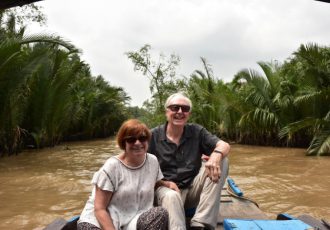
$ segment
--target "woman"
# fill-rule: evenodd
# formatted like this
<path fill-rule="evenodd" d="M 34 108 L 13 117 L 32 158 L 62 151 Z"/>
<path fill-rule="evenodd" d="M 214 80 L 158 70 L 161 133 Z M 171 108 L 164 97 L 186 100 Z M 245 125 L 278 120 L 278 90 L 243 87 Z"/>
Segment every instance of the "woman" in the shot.
<path fill-rule="evenodd" d="M 156 157 L 146 152 L 148 148 L 148 144 L 151 134 L 147 126 L 138 120 L 134 119 L 130 119 L 122 124 L 117 135 L 117 142 L 123 152 L 116 156 L 110 157 L 97 173 L 95 173 L 92 180 L 94 187 L 91 195 L 85 206 L 78 223 L 78 229 L 82 230 L 89 229 L 109 229 L 113 230 L 126 229 L 128 230 L 133 229 L 168 229 L 168 214 L 166 210 L 160 207 L 153 207 L 154 193 L 155 184 L 161 184 L 161 180 L 163 176 Z"/>

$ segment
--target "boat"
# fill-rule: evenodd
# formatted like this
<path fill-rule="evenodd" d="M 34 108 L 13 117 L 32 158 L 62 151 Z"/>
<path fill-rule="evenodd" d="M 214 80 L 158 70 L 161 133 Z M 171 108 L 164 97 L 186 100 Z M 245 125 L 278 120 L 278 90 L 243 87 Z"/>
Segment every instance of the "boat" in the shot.
<path fill-rule="evenodd" d="M 222 192 L 220 209 L 219 213 L 217 230 L 284 230 L 305 230 L 309 229 L 326 230 L 330 230 L 330 224 L 325 220 L 319 220 L 311 216 L 306 214 L 295 217 L 285 213 L 278 214 L 276 220 L 270 220 L 266 214 L 261 210 L 256 202 L 244 196 L 244 194 L 231 178 L 227 179 L 226 187 Z"/>
<path fill-rule="evenodd" d="M 309 215 L 303 215 L 295 217 L 285 213 L 282 213 L 277 216 L 276 220 L 270 220 L 265 213 L 261 210 L 256 202 L 244 196 L 244 194 L 231 178 L 228 178 L 225 186 L 221 194 L 221 203 L 218 218 L 218 224 L 216 230 L 295 230 L 308 230 L 312 229 L 323 230 L 330 230 L 330 223 L 323 219 L 319 220 Z M 55 220 L 43 229 L 45 230 L 77 230 L 77 222 L 80 216 L 76 216 L 68 220 L 61 218 Z M 186 211 L 187 220 L 193 216 L 195 209 L 191 209 Z"/>

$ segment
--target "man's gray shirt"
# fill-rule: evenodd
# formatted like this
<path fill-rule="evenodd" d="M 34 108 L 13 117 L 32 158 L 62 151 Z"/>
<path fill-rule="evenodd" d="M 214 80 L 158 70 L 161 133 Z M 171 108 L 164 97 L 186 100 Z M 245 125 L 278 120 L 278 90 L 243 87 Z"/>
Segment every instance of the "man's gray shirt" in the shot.
<path fill-rule="evenodd" d="M 149 146 L 148 152 L 155 155 L 158 159 L 165 180 L 174 181 L 180 189 L 186 188 L 190 185 L 194 178 L 198 173 L 201 166 L 201 154 L 210 155 L 216 146 L 217 143 L 220 139 L 206 130 L 205 128 L 199 125 L 190 123 L 185 125 L 183 134 L 181 138 L 178 146 L 166 137 L 166 131 L 167 123 L 152 129 L 152 137 Z"/>

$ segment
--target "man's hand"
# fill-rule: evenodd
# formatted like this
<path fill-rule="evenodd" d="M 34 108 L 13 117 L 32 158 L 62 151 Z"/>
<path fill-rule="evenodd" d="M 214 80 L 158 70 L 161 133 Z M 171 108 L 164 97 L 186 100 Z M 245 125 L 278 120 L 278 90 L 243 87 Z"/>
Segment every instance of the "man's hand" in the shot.
<path fill-rule="evenodd" d="M 213 152 L 210 156 L 208 161 L 205 163 L 205 167 L 207 175 L 214 183 L 216 183 L 218 182 L 221 175 L 221 171 L 220 164 L 222 155 L 217 153 Z"/>
<path fill-rule="evenodd" d="M 156 183 L 156 188 L 160 186 L 168 187 L 169 188 L 180 193 L 181 192 L 177 185 L 175 185 L 177 184 L 171 181 L 167 181 L 161 180 L 157 182 Z"/>
<path fill-rule="evenodd" d="M 180 193 L 181 192 L 177 185 L 175 185 L 177 184 L 171 181 L 167 181 L 167 185 L 169 185 L 167 187 Z"/>

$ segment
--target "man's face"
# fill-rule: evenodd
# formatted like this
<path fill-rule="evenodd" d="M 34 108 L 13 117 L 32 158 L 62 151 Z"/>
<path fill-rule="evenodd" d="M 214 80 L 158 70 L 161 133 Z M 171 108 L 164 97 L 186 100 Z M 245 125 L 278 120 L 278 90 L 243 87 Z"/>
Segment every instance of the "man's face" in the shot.
<path fill-rule="evenodd" d="M 191 112 L 190 111 L 190 107 L 188 102 L 185 98 L 179 97 L 175 97 L 170 101 L 169 105 L 166 109 L 166 117 L 169 124 L 177 126 L 184 126 L 187 122 Z"/>

